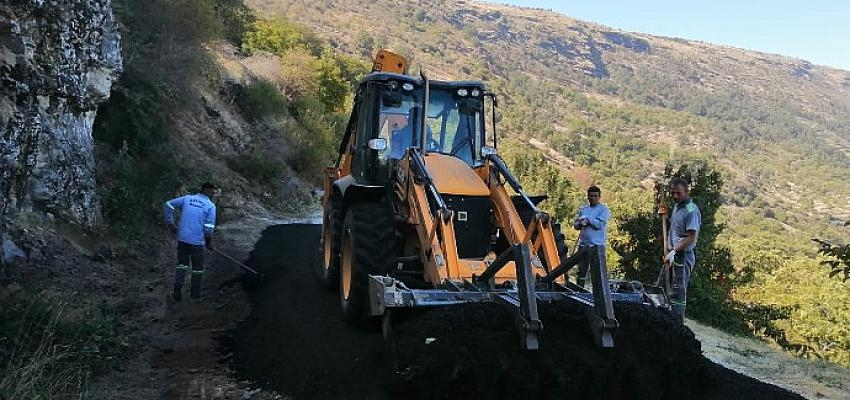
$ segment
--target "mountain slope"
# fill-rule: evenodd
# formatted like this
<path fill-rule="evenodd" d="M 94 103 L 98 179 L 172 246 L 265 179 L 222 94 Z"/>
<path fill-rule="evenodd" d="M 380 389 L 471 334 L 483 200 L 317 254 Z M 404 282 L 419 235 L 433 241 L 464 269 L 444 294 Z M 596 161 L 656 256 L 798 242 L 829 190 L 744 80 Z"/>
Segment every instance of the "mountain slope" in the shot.
<path fill-rule="evenodd" d="M 369 2 L 352 0 L 327 2 L 251 0 L 247 3 L 273 15 L 285 15 L 317 30 L 345 52 L 368 54 L 374 47 L 387 46 L 413 58 L 413 72 L 421 66 L 437 77 L 470 77 L 484 79 L 508 99 L 503 111 L 515 123 L 502 132 L 550 137 L 558 133 L 558 125 L 581 117 L 600 131 L 626 134 L 660 146 L 660 154 L 673 138 L 681 149 L 707 154 L 721 154 L 740 189 L 759 192 L 767 204 L 828 222 L 829 216 L 849 214 L 846 189 L 826 190 L 829 182 L 850 178 L 850 161 L 847 157 L 850 121 L 850 72 L 815 65 L 803 60 L 710 44 L 620 31 L 546 11 L 461 1 Z M 657 121 L 636 121 L 632 114 L 618 122 L 600 114 L 600 110 L 624 107 L 623 113 L 662 113 Z M 800 197 L 786 198 L 776 193 L 789 183 L 801 188 Z M 816 209 L 799 199 L 817 194 L 821 203 Z M 534 120 L 514 118 L 529 111 Z"/>

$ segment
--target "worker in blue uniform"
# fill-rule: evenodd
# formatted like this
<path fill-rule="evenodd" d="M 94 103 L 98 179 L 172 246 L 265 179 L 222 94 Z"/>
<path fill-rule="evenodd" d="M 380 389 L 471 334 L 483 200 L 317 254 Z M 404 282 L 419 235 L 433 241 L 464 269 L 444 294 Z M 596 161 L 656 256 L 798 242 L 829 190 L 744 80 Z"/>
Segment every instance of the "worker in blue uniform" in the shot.
<path fill-rule="evenodd" d="M 182 297 L 182 289 L 185 277 L 191 266 L 191 285 L 190 296 L 196 299 L 200 298 L 202 278 L 204 273 L 204 248 L 213 249 L 212 236 L 216 222 L 216 207 L 212 200 L 218 189 L 214 184 L 207 182 L 202 185 L 199 193 L 182 196 L 166 201 L 163 208 L 165 220 L 176 234 L 177 244 L 177 264 L 172 297 L 176 301 L 180 301 Z M 179 210 L 179 218 L 176 222 L 174 210 Z"/>
<path fill-rule="evenodd" d="M 578 285 L 584 287 L 588 274 L 590 263 L 589 257 L 594 254 L 597 254 L 596 247 L 601 245 L 602 249 L 601 253 L 604 257 L 607 237 L 607 226 L 611 216 L 610 210 L 606 205 L 601 203 L 601 189 L 596 186 L 591 186 L 587 191 L 588 204 L 581 207 L 573 224 L 574 229 L 579 231 L 577 254 L 584 254 L 587 256 L 580 258 L 576 280 Z"/>

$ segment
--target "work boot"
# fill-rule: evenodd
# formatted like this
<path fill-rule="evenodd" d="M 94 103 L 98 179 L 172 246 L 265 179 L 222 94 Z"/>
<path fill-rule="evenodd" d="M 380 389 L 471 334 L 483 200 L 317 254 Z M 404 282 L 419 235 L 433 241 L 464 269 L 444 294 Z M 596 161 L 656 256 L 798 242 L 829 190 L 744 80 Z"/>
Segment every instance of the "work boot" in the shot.
<path fill-rule="evenodd" d="M 201 284 L 204 271 L 192 271 L 191 280 L 191 292 L 190 296 L 194 299 L 199 299 L 201 296 L 200 291 L 201 293 Z"/>
<path fill-rule="evenodd" d="M 173 289 L 172 298 L 176 301 L 180 301 L 182 298 L 182 288 L 185 278 L 187 267 L 178 265 L 175 275 L 175 280 Z"/>

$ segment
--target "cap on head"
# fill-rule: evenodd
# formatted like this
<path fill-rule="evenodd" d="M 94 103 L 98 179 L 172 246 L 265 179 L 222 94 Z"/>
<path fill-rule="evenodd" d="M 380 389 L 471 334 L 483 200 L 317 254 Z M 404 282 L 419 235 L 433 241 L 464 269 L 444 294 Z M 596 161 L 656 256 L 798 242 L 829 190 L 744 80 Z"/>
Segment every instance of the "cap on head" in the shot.
<path fill-rule="evenodd" d="M 201 187 L 202 192 L 203 191 L 210 190 L 218 190 L 219 188 L 218 186 L 213 183 L 209 182 L 204 182 Z"/>

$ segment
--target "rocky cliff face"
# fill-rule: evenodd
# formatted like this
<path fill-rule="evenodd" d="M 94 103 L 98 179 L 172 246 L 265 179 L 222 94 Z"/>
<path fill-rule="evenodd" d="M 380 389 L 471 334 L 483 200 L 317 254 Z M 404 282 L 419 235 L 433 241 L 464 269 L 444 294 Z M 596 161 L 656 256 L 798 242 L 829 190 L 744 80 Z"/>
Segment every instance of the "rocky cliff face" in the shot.
<path fill-rule="evenodd" d="M 97 224 L 99 214 L 95 190 L 94 146 L 92 138 L 92 127 L 98 105 L 108 98 L 112 84 L 122 69 L 120 37 L 112 11 L 111 0 L 11 0 L 0 5 L 0 219 L 5 219 L 19 211 L 34 210 L 51 213 L 84 226 Z"/>

